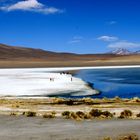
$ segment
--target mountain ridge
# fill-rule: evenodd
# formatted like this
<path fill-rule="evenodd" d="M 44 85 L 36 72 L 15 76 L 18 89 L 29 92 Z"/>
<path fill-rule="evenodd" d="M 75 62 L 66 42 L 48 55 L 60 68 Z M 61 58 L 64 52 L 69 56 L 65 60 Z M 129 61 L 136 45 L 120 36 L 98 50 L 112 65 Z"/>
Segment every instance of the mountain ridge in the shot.
<path fill-rule="evenodd" d="M 49 57 L 59 56 L 60 55 L 60 53 L 49 51 L 48 51 L 41 49 L 29 48 L 23 47 L 11 46 L 4 44 L 0 44 L 0 59 L 13 58 L 20 58 L 24 57 L 33 58 L 40 58 L 45 59 Z M 61 53 L 61 54 L 66 55 L 67 55 L 70 53 Z M 72 53 L 71 53 L 69 54 L 72 55 L 76 55 Z"/>
<path fill-rule="evenodd" d="M 108 53 L 109 54 L 123 55 L 135 55 L 140 54 L 140 50 L 136 51 L 130 51 L 127 49 L 122 48 L 119 48 L 115 49 Z"/>
<path fill-rule="evenodd" d="M 28 48 L 22 47 L 18 47 L 1 44 L 0 45 L 0 68 L 41 68 L 46 67 L 72 67 L 95 66 L 111 66 L 130 65 L 140 65 L 140 55 L 136 54 L 124 55 L 112 54 L 108 53 L 102 54 L 81 54 L 65 53 L 48 51 L 40 49 Z"/>
<path fill-rule="evenodd" d="M 57 60 L 55 61 L 60 60 L 68 60 L 83 59 L 87 60 L 92 58 L 95 59 L 98 57 L 100 58 L 101 57 L 103 58 L 115 56 L 111 54 L 79 54 L 63 52 L 58 52 L 48 51 L 41 49 L 29 48 L 23 47 L 11 46 L 4 44 L 0 44 L 0 59 L 13 59 L 11 60 L 16 59 L 38 59 Z"/>
<path fill-rule="evenodd" d="M 0 44 L 0 60 L 35 60 L 40 60 L 57 61 L 67 61 L 74 60 L 83 61 L 81 60 L 88 61 L 106 60 L 114 58 L 116 58 L 120 56 L 133 55 L 140 54 L 140 51 L 138 51 L 134 53 L 131 52 L 126 49 L 124 49 L 120 48 L 112 51 L 108 53 L 100 54 L 78 54 L 74 53 L 58 52 L 48 51 L 41 49 L 22 47 L 12 46 L 4 44 Z"/>

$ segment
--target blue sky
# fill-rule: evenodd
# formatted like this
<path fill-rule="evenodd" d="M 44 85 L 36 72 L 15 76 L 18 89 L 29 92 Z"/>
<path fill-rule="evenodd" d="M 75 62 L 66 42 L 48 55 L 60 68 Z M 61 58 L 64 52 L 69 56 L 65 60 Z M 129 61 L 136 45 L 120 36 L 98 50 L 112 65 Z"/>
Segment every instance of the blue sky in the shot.
<path fill-rule="evenodd" d="M 133 51 L 140 50 L 140 0 L 0 0 L 0 43 L 18 46 L 22 46 L 36 48 L 40 48 L 51 51 L 63 52 L 86 53 L 100 53 L 107 52 L 113 49 L 120 48 L 126 48 Z"/>

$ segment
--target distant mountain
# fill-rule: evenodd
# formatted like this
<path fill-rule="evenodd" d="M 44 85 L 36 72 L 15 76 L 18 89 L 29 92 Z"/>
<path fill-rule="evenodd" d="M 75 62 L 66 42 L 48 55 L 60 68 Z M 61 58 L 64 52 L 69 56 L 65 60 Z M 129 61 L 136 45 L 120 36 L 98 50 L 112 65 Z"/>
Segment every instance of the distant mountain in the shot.
<path fill-rule="evenodd" d="M 110 54 L 121 55 L 135 55 L 140 54 L 140 50 L 133 52 L 123 48 L 118 48 L 106 54 Z"/>
<path fill-rule="evenodd" d="M 135 65 L 140 64 L 140 51 L 134 52 L 136 53 L 131 53 L 131 52 L 125 49 L 118 49 L 108 53 L 100 54 L 95 54 L 92 52 L 93 54 L 78 54 L 70 53 L 56 52 L 39 49 L 32 48 L 20 47 L 11 46 L 3 44 L 0 44 L 0 68 L 29 68 L 36 67 L 34 68 L 43 67 L 61 67 L 80 66 L 100 66 L 127 65 Z"/>
<path fill-rule="evenodd" d="M 39 60 L 56 61 L 62 61 L 79 60 L 94 60 L 110 58 L 111 58 L 115 55 L 109 54 L 79 54 L 69 53 L 57 52 L 47 51 L 45 50 L 32 48 L 20 47 L 11 46 L 3 44 L 0 44 L 0 59 L 9 60 L 28 60 L 26 59 L 35 60 Z"/>
<path fill-rule="evenodd" d="M 19 60 L 24 59 L 36 59 L 40 60 L 38 59 L 57 60 L 61 60 L 66 59 L 73 58 L 77 57 L 77 54 L 71 53 L 60 53 L 56 52 L 48 51 L 41 49 L 29 48 L 23 47 L 11 46 L 3 44 L 0 44 L 0 59 L 17 59 L 15 60 L 21 59 Z"/>
<path fill-rule="evenodd" d="M 136 51 L 135 54 L 140 54 L 140 50 L 138 51 Z"/>
<path fill-rule="evenodd" d="M 128 55 L 133 54 L 133 53 L 126 49 L 122 48 L 118 48 L 108 53 L 109 54 L 123 55 Z"/>
<path fill-rule="evenodd" d="M 0 44 L 0 60 L 22 60 L 20 61 L 29 60 L 42 60 L 40 61 L 44 60 L 49 62 L 50 61 L 56 61 L 54 62 L 61 61 L 66 61 L 64 62 L 73 61 L 86 61 L 105 60 L 115 58 L 117 57 L 117 55 L 136 55 L 140 54 L 140 51 L 134 52 L 136 53 L 131 52 L 126 49 L 122 49 L 120 48 L 115 50 L 108 53 L 102 54 L 81 54 L 67 53 L 59 52 L 47 51 L 45 50 L 32 48 L 20 47 L 11 46 L 3 44 Z"/>

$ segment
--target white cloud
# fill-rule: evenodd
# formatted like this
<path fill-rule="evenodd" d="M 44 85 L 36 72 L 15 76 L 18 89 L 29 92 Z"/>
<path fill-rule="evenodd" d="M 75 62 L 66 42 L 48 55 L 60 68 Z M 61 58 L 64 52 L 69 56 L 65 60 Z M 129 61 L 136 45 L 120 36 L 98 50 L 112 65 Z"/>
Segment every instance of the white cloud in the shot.
<path fill-rule="evenodd" d="M 11 11 L 16 10 L 27 10 L 36 9 L 37 7 L 37 9 L 42 7 L 43 5 L 36 0 L 25 0 L 27 1 L 22 1 L 15 3 L 15 4 L 3 7 L 3 10 Z"/>
<path fill-rule="evenodd" d="M 109 42 L 117 41 L 118 39 L 118 37 L 110 36 L 101 36 L 97 38 L 99 40 Z"/>
<path fill-rule="evenodd" d="M 122 41 L 118 42 L 112 43 L 107 46 L 110 48 L 136 48 L 140 47 L 140 43 L 136 43 L 124 41 Z"/>
<path fill-rule="evenodd" d="M 74 36 L 72 40 L 68 42 L 68 44 L 72 44 L 79 43 L 83 40 L 83 37 L 81 36 Z"/>
<path fill-rule="evenodd" d="M 16 3 L 11 5 L 7 5 L 2 7 L 0 7 L 0 10 L 11 12 L 10 11 L 20 10 L 23 11 L 29 11 L 38 12 L 46 14 L 50 14 L 59 13 L 63 12 L 63 11 L 54 7 L 48 7 L 43 4 L 39 2 L 37 1 L 39 0 L 23 0 L 25 1 L 20 1 Z"/>

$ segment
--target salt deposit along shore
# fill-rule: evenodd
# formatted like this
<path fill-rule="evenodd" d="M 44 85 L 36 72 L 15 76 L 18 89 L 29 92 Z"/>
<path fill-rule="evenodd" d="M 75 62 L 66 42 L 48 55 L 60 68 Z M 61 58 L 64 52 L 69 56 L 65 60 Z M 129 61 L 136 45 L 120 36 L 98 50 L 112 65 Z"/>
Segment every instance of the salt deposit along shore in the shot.
<path fill-rule="evenodd" d="M 0 72 L 0 96 L 21 96 L 44 97 L 49 96 L 64 95 L 68 95 L 75 96 L 84 95 L 84 96 L 97 94 L 100 93 L 96 90 L 95 90 L 88 86 L 88 84 L 81 79 L 74 77 L 70 74 L 60 73 L 62 72 L 56 72 L 56 70 L 51 69 L 51 70 L 46 68 L 47 69 L 1 69 Z M 58 68 L 57 71 L 59 70 Z"/>
<path fill-rule="evenodd" d="M 29 68 L 19 69 L 0 69 L 0 96 L 28 96 L 41 97 L 61 95 L 65 95 L 80 96 L 84 95 L 85 96 L 97 94 L 100 92 L 96 90 L 95 90 L 90 87 L 89 87 L 87 83 L 81 79 L 74 77 L 70 74 L 61 74 L 62 71 L 82 70 L 87 69 L 103 69 L 132 68 L 140 68 L 140 65 L 135 65 L 137 66 L 112 66 L 92 67 L 72 67 L 52 68 L 33 68 L 27 69 Z"/>

